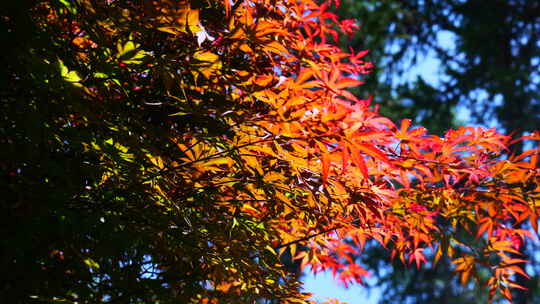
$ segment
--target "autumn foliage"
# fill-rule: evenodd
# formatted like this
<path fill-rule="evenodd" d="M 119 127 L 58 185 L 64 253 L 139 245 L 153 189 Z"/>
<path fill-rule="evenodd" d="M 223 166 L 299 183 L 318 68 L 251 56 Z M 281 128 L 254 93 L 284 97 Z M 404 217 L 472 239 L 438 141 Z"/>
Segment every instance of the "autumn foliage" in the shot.
<path fill-rule="evenodd" d="M 29 11 L 40 37 L 46 37 L 48 48 L 34 54 L 36 62 L 53 70 L 47 74 L 24 76 L 38 83 L 45 79 L 56 97 L 47 101 L 64 109 L 44 118 L 61 131 L 50 139 L 54 146 L 67 147 L 91 164 L 93 170 L 75 192 L 74 209 L 85 207 L 96 217 L 90 231 L 107 228 L 113 234 L 126 231 L 141 238 L 131 245 L 100 243 L 107 234 L 92 234 L 90 245 L 69 246 L 55 242 L 44 251 L 42 272 L 55 267 L 81 277 L 52 292 L 36 287 L 27 293 L 44 299 L 59 298 L 71 300 L 99 292 L 102 301 L 129 298 L 135 301 L 218 303 L 270 299 L 285 303 L 306 303 L 309 296 L 301 292 L 297 278 L 283 270 L 278 257 L 285 251 L 314 272 L 329 270 L 345 285 L 361 282 L 367 273 L 355 260 L 368 242 L 375 241 L 390 251 L 393 257 L 416 267 L 436 263 L 439 258 L 450 258 L 463 285 L 474 277 L 489 287 L 492 298 L 499 293 L 511 301 L 510 288 L 521 288 L 514 282 L 517 275 L 527 276 L 518 257 L 524 241 L 533 236 L 530 230 L 515 227 L 528 223 L 537 232 L 540 192 L 539 149 L 531 149 L 520 155 L 512 155 L 508 148 L 513 139 L 492 129 L 462 127 L 439 137 L 405 119 L 396 123 L 378 114 L 378 106 L 352 95 L 347 89 L 362 84 L 362 75 L 371 72 L 366 50 L 344 50 L 338 46 L 338 38 L 357 29 L 355 21 L 339 19 L 328 10 L 340 1 L 281 0 L 197 1 L 163 0 L 145 1 L 63 0 L 36 2 Z M 132 294 L 117 282 L 128 263 L 133 263 L 134 276 L 120 278 L 142 288 Z M 14 157 L 6 167 L 13 171 L 24 165 Z M 539 133 L 520 139 L 537 146 Z M 435 261 L 426 261 L 426 251 L 434 252 Z M 103 246 L 119 246 L 109 253 Z"/>

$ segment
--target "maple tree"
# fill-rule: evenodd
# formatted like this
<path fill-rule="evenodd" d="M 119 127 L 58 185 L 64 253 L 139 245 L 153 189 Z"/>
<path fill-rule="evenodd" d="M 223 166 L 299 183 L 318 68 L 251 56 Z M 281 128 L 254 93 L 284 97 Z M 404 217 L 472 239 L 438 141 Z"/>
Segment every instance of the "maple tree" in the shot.
<path fill-rule="evenodd" d="M 480 271 L 488 272 L 491 297 L 498 292 L 511 301 L 510 288 L 521 288 L 515 282 L 515 275 L 526 275 L 515 255 L 531 232 L 511 226 L 528 220 L 537 231 L 537 204 L 540 194 L 539 149 L 530 149 L 519 155 L 504 155 L 512 139 L 491 129 L 467 127 L 447 131 L 444 137 L 430 135 L 425 128 L 413 126 L 407 118 L 395 125 L 366 100 L 358 99 L 346 89 L 362 84 L 361 77 L 373 67 L 362 59 L 368 51 L 341 50 L 336 43 L 340 35 L 350 35 L 357 27 L 352 20 L 340 20 L 326 9 L 340 1 L 315 2 L 310 0 L 178 1 L 53 0 L 24 2 L 26 6 L 11 5 L 2 18 L 11 47 L 3 61 L 7 68 L 1 96 L 8 123 L 1 129 L 7 148 L 2 162 L 8 203 L 4 206 L 6 227 L 2 265 L 13 275 L 4 279 L 3 297 L 78 302 L 251 302 L 265 299 L 287 303 L 307 303 L 309 295 L 301 292 L 297 278 L 285 271 L 278 258 L 284 251 L 315 272 L 330 270 L 346 285 L 359 282 L 368 272 L 354 262 L 353 256 L 361 253 L 367 240 L 376 240 L 396 258 L 418 267 L 427 262 L 423 251 L 434 250 L 436 258 L 450 257 L 463 284 Z M 519 140 L 539 141 L 540 134 L 534 133 Z M 31 283 L 19 288 L 14 280 L 22 278 Z M 457 235 L 457 227 L 471 232 L 467 235 Z"/>

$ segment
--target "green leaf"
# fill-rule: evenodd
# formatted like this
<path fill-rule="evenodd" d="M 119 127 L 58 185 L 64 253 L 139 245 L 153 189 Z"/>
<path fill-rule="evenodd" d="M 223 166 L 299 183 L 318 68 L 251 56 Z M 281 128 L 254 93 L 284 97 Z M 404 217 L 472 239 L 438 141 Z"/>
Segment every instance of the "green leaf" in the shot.
<path fill-rule="evenodd" d="M 91 258 L 87 258 L 83 260 L 86 265 L 91 269 L 99 269 L 100 267 L 100 265 L 92 259 Z"/>
<path fill-rule="evenodd" d="M 58 64 L 62 78 L 66 81 L 74 84 L 80 86 L 80 84 L 78 84 L 82 79 L 78 74 L 76 71 L 69 71 L 69 70 L 62 60 L 58 59 Z"/>
<path fill-rule="evenodd" d="M 74 1 L 64 0 L 57 0 L 61 3 L 66 7 L 71 14 L 77 14 L 77 10 L 75 4 L 74 6 Z"/>
<path fill-rule="evenodd" d="M 128 40 L 126 43 L 118 42 L 117 47 L 118 53 L 116 57 L 124 63 L 129 64 L 138 64 L 142 63 L 142 59 L 148 54 L 142 50 L 138 50 L 139 44 L 134 43 L 132 40 Z"/>
<path fill-rule="evenodd" d="M 97 72 L 92 75 L 96 78 L 105 79 L 103 78 L 108 78 L 109 76 L 107 74 L 99 72 Z"/>

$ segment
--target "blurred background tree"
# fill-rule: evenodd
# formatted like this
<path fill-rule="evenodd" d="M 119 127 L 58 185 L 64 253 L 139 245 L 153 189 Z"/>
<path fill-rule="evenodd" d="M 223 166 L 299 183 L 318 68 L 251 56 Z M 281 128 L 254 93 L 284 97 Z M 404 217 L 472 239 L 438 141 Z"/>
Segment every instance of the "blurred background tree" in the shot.
<path fill-rule="evenodd" d="M 450 127 L 465 123 L 473 123 L 501 128 L 517 137 L 540 127 L 540 1 L 532 0 L 394 0 L 386 1 L 368 0 L 364 1 L 342 0 L 339 10 L 340 17 L 357 19 L 360 29 L 351 40 L 342 42 L 345 47 L 351 46 L 357 50 L 370 50 L 368 57 L 376 66 L 374 73 L 367 76 L 366 85 L 362 87 L 362 94 L 372 94 L 376 103 L 380 104 L 381 112 L 390 117 L 412 117 L 417 124 L 428 127 L 432 132 L 439 133 Z M 436 268 L 419 270 L 396 263 L 392 264 L 385 263 L 378 248 L 370 248 L 361 258 L 374 275 L 373 287 L 380 288 L 385 296 L 379 303 L 485 303 L 485 290 L 460 285 L 451 273 L 449 263 L 440 261 Z M 514 293 L 514 303 L 540 303 L 540 264 L 537 256 L 538 244 L 528 244 L 528 259 L 532 261 L 526 268 L 532 280 L 522 282 L 530 291 Z M 520 153 L 523 145 L 516 145 L 512 147 L 512 153 Z M 432 73 L 431 77 L 422 76 L 427 69 Z"/>

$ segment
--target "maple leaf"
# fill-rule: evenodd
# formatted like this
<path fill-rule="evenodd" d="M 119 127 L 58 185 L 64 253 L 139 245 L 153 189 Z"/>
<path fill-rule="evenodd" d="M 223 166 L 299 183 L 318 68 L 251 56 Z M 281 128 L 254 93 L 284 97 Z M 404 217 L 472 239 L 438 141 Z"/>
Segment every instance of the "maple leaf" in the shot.
<path fill-rule="evenodd" d="M 416 248 L 409 256 L 409 263 L 410 265 L 413 261 L 414 262 L 416 263 L 416 267 L 419 269 L 421 264 L 427 262 L 423 253 L 424 248 Z"/>

